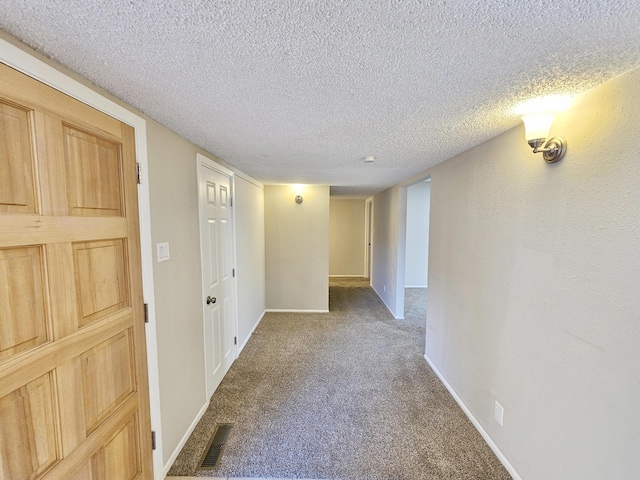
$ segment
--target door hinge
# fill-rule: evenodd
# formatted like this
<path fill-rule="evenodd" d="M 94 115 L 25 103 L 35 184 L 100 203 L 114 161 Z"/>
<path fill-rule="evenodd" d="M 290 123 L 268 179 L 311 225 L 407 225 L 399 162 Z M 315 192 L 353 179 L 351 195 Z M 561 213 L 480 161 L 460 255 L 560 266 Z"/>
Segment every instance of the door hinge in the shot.
<path fill-rule="evenodd" d="M 136 172 L 137 184 L 141 184 L 142 182 L 141 165 L 140 163 L 136 163 Z"/>
<path fill-rule="evenodd" d="M 156 432 L 152 430 L 151 435 L 152 450 L 156 450 Z"/>
<path fill-rule="evenodd" d="M 233 207 L 233 197 L 230 197 L 230 206 Z"/>
<path fill-rule="evenodd" d="M 234 345 L 237 345 L 237 337 L 234 337 Z"/>
<path fill-rule="evenodd" d="M 232 277 L 235 277 L 235 268 L 233 268 L 232 271 Z"/>
<path fill-rule="evenodd" d="M 144 321 L 145 323 L 149 323 L 148 309 L 148 305 L 146 302 L 144 305 Z"/>

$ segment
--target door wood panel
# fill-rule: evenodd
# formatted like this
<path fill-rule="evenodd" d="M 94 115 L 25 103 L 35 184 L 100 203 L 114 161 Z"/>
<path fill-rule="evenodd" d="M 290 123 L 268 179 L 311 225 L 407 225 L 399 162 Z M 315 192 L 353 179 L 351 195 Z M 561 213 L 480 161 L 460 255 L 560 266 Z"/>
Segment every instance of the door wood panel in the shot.
<path fill-rule="evenodd" d="M 53 386 L 50 372 L 28 383 L 22 387 L 0 399 L 0 474 L 3 479 L 23 480 L 36 478 L 60 460 L 60 445 L 57 433 L 57 420 L 55 415 Z"/>
<path fill-rule="evenodd" d="M 118 216 L 122 214 L 121 202 L 122 198 L 121 191 L 121 155 L 119 143 L 105 140 L 93 134 L 80 130 L 69 125 L 63 125 L 63 132 L 65 143 L 65 153 L 69 207 L 72 215 L 85 215 L 89 216 L 104 215 Z"/>
<path fill-rule="evenodd" d="M 0 289 L 0 478 L 23 479 L 151 479 L 152 475 L 149 410 L 138 220 L 134 136 L 133 129 L 0 63 Z"/>
<path fill-rule="evenodd" d="M 103 479 L 128 480 L 136 478 L 140 473 L 140 460 L 135 453 L 139 450 L 136 444 L 138 435 L 137 431 L 138 427 L 137 417 L 133 416 L 127 423 L 125 427 L 120 430 L 107 441 L 105 445 L 92 455 L 89 461 L 84 464 L 77 470 L 68 476 L 68 480 L 94 480 Z M 113 465 L 121 465 L 116 470 Z"/>
<path fill-rule="evenodd" d="M 91 479 L 100 479 L 131 480 L 137 477 L 140 472 L 140 460 L 138 455 L 139 449 L 137 442 L 139 435 L 137 417 L 133 416 L 112 438 L 91 457 Z"/>
<path fill-rule="evenodd" d="M 34 168 L 34 160 L 32 152 L 30 120 L 29 111 L 9 104 L 5 102 L 0 102 L 0 212 L 29 213 L 35 213 L 35 197 L 33 176 Z"/>
<path fill-rule="evenodd" d="M 126 330 L 86 352 L 79 357 L 82 384 L 84 396 L 83 401 L 85 422 L 88 434 L 129 396 L 134 392 L 135 381 L 132 357 L 130 332 Z"/>
<path fill-rule="evenodd" d="M 77 291 L 79 326 L 82 327 L 107 317 L 111 314 L 129 306 L 128 291 L 126 279 L 127 275 L 125 247 L 122 240 L 73 243 L 74 262 Z"/>
<path fill-rule="evenodd" d="M 0 88 L 4 92 L 9 92 L 10 95 L 3 95 L 4 98 L 18 105 L 29 105 L 30 109 L 64 117 L 70 119 L 73 124 L 96 131 L 102 136 L 121 138 L 121 122 L 90 107 L 72 98 L 65 94 L 31 78 L 3 64 L 1 68 L 2 72 L 0 79 Z"/>
<path fill-rule="evenodd" d="M 45 280 L 42 267 L 42 250 L 37 247 L 24 247 L 18 248 L 0 249 L 0 320 L 0 361 L 8 359 L 19 353 L 32 349 L 48 341 L 50 337 L 45 309 Z M 11 302 L 3 301 L 12 298 Z"/>

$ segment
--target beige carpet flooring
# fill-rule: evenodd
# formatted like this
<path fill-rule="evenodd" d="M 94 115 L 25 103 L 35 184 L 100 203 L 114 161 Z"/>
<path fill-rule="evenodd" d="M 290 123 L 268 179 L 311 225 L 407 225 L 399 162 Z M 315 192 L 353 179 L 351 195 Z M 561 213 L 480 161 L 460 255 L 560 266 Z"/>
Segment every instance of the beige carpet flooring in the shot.
<path fill-rule="evenodd" d="M 330 314 L 268 313 L 212 398 L 210 406 L 171 468 L 169 475 L 207 477 L 290 478 L 345 480 L 510 479 L 509 475 L 424 360 L 424 323 L 394 320 L 367 282 L 360 279 L 332 279 L 330 286 Z M 198 470 L 198 463 L 217 422 L 234 424 L 221 460 L 215 470 Z"/>
<path fill-rule="evenodd" d="M 416 327 L 417 327 L 416 334 L 416 339 L 419 343 L 420 349 L 424 354 L 426 339 L 426 320 L 427 298 L 427 288 L 405 288 L 405 309 L 404 318 L 405 322 Z"/>

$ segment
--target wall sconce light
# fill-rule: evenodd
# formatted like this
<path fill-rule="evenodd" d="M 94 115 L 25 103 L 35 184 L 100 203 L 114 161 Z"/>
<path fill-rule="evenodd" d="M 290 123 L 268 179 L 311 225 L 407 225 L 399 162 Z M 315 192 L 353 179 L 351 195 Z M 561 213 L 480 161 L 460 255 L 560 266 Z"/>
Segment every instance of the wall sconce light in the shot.
<path fill-rule="evenodd" d="M 523 115 L 522 119 L 525 125 L 525 137 L 530 146 L 533 148 L 533 153 L 543 153 L 544 160 L 548 163 L 554 163 L 562 159 L 566 151 L 566 141 L 561 137 L 553 137 L 545 142 L 555 115 L 548 113 L 541 113 L 539 114 L 533 114 Z"/>
<path fill-rule="evenodd" d="M 303 198 L 301 194 L 303 189 L 303 185 L 302 185 L 296 184 L 298 185 L 294 185 L 295 192 L 296 194 L 295 198 L 295 202 L 298 204 L 300 204 L 303 202 Z"/>
<path fill-rule="evenodd" d="M 566 152 L 567 146 L 566 140 L 561 137 L 553 137 L 547 140 L 550 129 L 556 114 L 567 109 L 572 101 L 567 97 L 554 96 L 540 99 L 535 99 L 519 106 L 515 112 L 521 114 L 525 127 L 525 137 L 530 146 L 533 148 L 533 153 L 543 153 L 544 160 L 548 163 L 555 163 L 562 159 Z"/>

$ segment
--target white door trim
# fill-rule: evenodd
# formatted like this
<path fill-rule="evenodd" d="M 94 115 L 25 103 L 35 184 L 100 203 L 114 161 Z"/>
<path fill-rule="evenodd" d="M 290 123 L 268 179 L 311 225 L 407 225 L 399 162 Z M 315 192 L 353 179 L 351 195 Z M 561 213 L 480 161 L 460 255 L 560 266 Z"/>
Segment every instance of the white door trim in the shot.
<path fill-rule="evenodd" d="M 237 264 L 236 259 L 236 225 L 235 206 L 233 203 L 235 199 L 235 173 L 227 168 L 217 163 L 213 160 L 197 152 L 196 157 L 197 184 L 200 189 L 200 172 L 199 165 L 203 164 L 208 168 L 221 174 L 229 177 L 231 196 L 231 206 L 230 213 L 232 225 L 231 263 L 235 269 Z M 232 284 L 233 292 L 232 297 L 234 304 L 232 320 L 232 328 L 233 334 L 237 343 L 238 333 L 237 302 L 237 274 L 232 277 Z M 210 400 L 210 396 L 214 393 L 209 389 L 208 377 L 205 380 L 205 389 L 208 403 Z M 233 347 L 233 360 L 237 359 L 239 350 L 236 342 Z M 205 324 L 206 318 L 203 305 L 203 334 L 206 328 Z M 206 350 L 207 348 L 205 335 L 203 335 L 204 342 L 203 346 L 205 350 L 205 362 L 207 357 Z M 199 219 L 201 206 L 199 190 L 197 190 L 198 197 Z M 202 288 L 204 292 L 205 279 L 203 270 L 202 275 Z M 202 231 L 200 234 L 200 245 L 202 250 Z M 203 257 L 201 250 L 201 260 Z M 207 368 L 205 364 L 205 373 Z M 199 224 L 199 228 L 203 227 Z"/>
<path fill-rule="evenodd" d="M 135 141 L 137 161 L 141 165 L 143 181 L 138 190 L 138 201 L 144 301 L 148 306 L 148 315 L 149 321 L 146 325 L 146 339 L 149 385 L 151 427 L 156 433 L 156 449 L 153 453 L 154 479 L 160 480 L 164 478 L 158 365 L 156 331 L 155 307 L 153 283 L 153 253 L 151 237 L 149 183 L 146 174 L 148 170 L 146 124 L 145 119 L 101 95 L 87 86 L 73 79 L 50 65 L 5 40 L 0 37 L 0 61 L 5 64 L 110 116 L 135 128 Z"/>
<path fill-rule="evenodd" d="M 372 278 L 371 272 L 372 268 L 373 248 L 373 198 L 370 198 L 365 201 L 365 262 L 364 277 L 369 278 L 371 284 Z"/>

